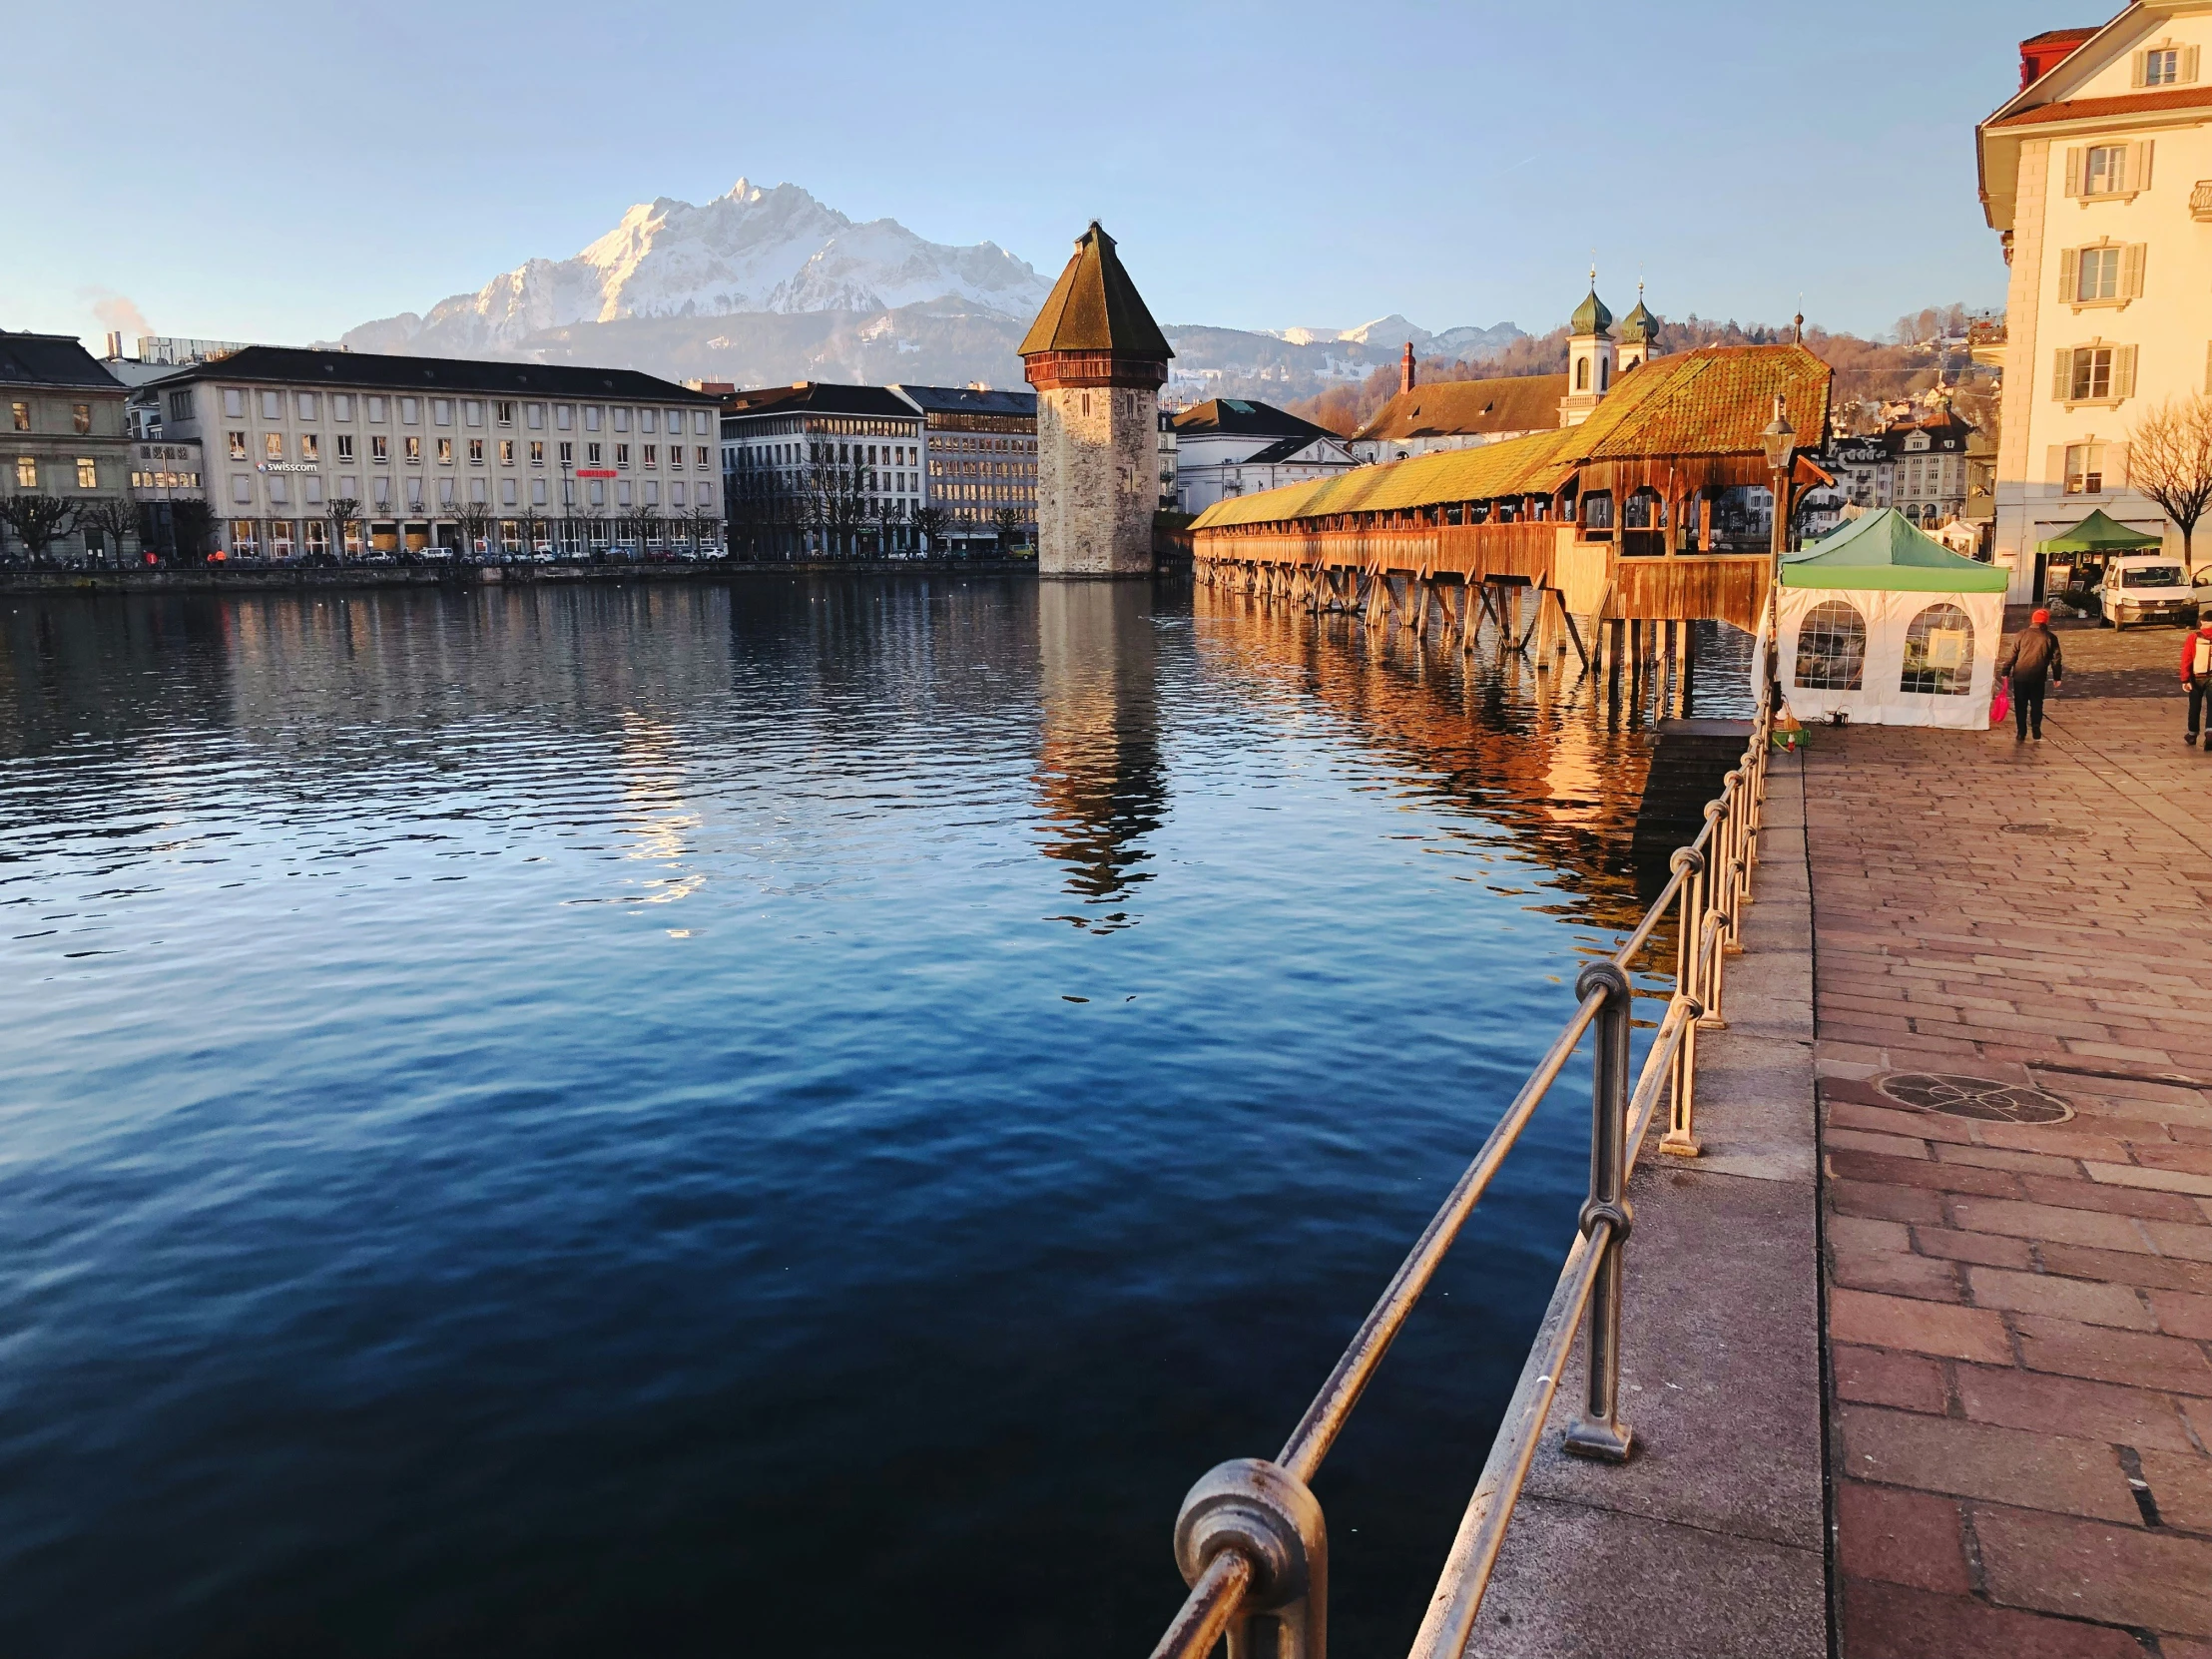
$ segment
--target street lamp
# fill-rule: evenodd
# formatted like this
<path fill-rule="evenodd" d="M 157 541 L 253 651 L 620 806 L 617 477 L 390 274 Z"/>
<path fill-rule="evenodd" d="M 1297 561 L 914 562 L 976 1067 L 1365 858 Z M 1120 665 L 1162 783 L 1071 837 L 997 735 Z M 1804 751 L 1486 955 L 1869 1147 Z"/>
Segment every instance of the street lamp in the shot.
<path fill-rule="evenodd" d="M 1771 539 L 1772 550 L 1778 554 L 1786 550 L 1790 512 L 1788 475 L 1794 456 L 1796 431 L 1786 419 L 1786 399 L 1777 393 L 1773 418 L 1760 434 L 1768 466 L 1773 479 L 1773 529 Z"/>

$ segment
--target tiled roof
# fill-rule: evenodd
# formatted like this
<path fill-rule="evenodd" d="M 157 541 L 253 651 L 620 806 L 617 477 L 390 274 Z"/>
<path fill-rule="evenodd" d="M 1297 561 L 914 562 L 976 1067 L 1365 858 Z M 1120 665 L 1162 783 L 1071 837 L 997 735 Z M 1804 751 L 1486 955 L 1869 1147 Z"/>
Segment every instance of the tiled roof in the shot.
<path fill-rule="evenodd" d="M 19 385 L 74 386 L 121 392 L 122 384 L 93 358 L 76 336 L 0 330 L 0 383 Z"/>
<path fill-rule="evenodd" d="M 1163 360 L 1175 355 L 1119 260 L 1112 240 L 1094 220 L 1076 244 L 1075 251 L 1016 352 L 1023 357 L 1053 351 L 1110 351 Z"/>
<path fill-rule="evenodd" d="M 1214 398 L 1176 414 L 1172 422 L 1179 433 L 1194 436 L 1217 434 L 1248 436 L 1317 438 L 1337 435 L 1320 426 L 1263 401 L 1239 398 Z"/>
<path fill-rule="evenodd" d="M 2212 84 L 2168 90 L 2140 92 L 2105 97 L 2064 100 L 2034 107 L 1988 121 L 1986 129 L 2010 128 L 2131 114 L 2212 107 Z"/>
<path fill-rule="evenodd" d="M 1583 425 L 1354 470 L 1334 479 L 1224 500 L 1198 517 L 1194 530 L 1359 512 L 1395 511 L 1446 503 L 1550 492 L 1586 462 L 1652 457 L 1759 454 L 1777 393 L 1782 394 L 1801 449 L 1817 447 L 1826 436 L 1831 372 L 1827 365 L 1801 344 L 1713 347 L 1652 360 L 1623 375 Z"/>
<path fill-rule="evenodd" d="M 357 352 L 329 349 L 250 345 L 230 355 L 185 367 L 153 384 L 205 380 L 299 383 L 399 391 L 433 390 L 706 404 L 717 402 L 715 397 L 637 370 Z"/>
<path fill-rule="evenodd" d="M 918 411 L 891 389 L 875 386 L 810 381 L 791 385 L 753 389 L 720 399 L 724 413 L 733 416 L 799 413 L 865 416 L 916 420 Z"/>
<path fill-rule="evenodd" d="M 1358 439 L 1393 441 L 1435 436 L 1528 432 L 1556 427 L 1559 401 L 1567 392 L 1567 375 L 1555 374 L 1437 382 L 1395 394 L 1355 434 Z"/>

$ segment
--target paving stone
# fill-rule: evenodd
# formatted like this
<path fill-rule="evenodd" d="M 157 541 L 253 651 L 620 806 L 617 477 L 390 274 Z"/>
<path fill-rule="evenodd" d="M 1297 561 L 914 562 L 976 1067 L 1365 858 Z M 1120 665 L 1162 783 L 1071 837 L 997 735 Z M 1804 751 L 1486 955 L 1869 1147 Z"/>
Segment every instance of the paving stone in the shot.
<path fill-rule="evenodd" d="M 2039 1245 L 2036 1251 L 2046 1271 L 2076 1277 L 2107 1280 L 2134 1285 L 2212 1294 L 2212 1263 L 2200 1263 L 2132 1252 L 2118 1252 L 2047 1243 Z"/>
<path fill-rule="evenodd" d="M 1970 1593 L 1971 1587 L 1961 1536 L 1959 1506 L 1953 1499 L 1845 1479 L 1836 1485 L 1838 1543 L 1837 1570 L 1852 1577 L 1910 1585 L 1923 1589 L 1960 1595 Z"/>
<path fill-rule="evenodd" d="M 1959 1198 L 1948 1207 L 1951 1220 L 1959 1229 L 2088 1246 L 2101 1249 L 2150 1252 L 2154 1246 L 2128 1217 L 2095 1211 L 1995 1199 Z M 1871 1193 L 1863 1202 L 1877 1202 Z"/>
<path fill-rule="evenodd" d="M 1833 1341 L 1998 1364 L 2010 1362 L 2013 1354 L 2002 1318 L 1994 1312 L 1839 1288 L 1833 1291 L 1829 1301 L 1830 1331 Z"/>
<path fill-rule="evenodd" d="M 2184 1422 L 2181 1406 L 2174 1398 L 2143 1388 L 2009 1369 L 1958 1365 L 1949 1374 L 1961 1408 L 1967 1419 L 2023 1429 L 2177 1453 L 2193 1452 L 2197 1445 Z"/>
<path fill-rule="evenodd" d="M 1878 1581 L 1846 1579 L 1840 1597 L 1840 1652 L 1848 1659 L 2145 1659 L 2145 1650 L 2128 1631 L 1997 1607 L 1963 1596 L 1951 1596 Z"/>
<path fill-rule="evenodd" d="M 2196 1395 L 2212 1395 L 2212 1367 L 2200 1345 L 2171 1337 L 2091 1326 L 2068 1320 L 2023 1314 L 2012 1316 L 2012 1326 L 2018 1336 L 2021 1357 L 2028 1369 L 2095 1380 L 2129 1382 L 2146 1387 Z M 1940 1313 L 1952 1312 L 1933 1304 L 1907 1304 Z"/>
<path fill-rule="evenodd" d="M 2163 1526 L 2212 1536 L 2212 1460 L 2201 1454 L 2146 1450 L 2139 1453 L 2139 1465 L 2150 1490 Z M 2206 1594 L 2212 1597 L 2212 1583 L 2207 1583 Z"/>
<path fill-rule="evenodd" d="M 2172 1336 L 2195 1340 L 2212 1340 L 2212 1296 L 2173 1291 L 2149 1291 L 2147 1299 L 2158 1329 Z"/>
<path fill-rule="evenodd" d="M 2056 1179 L 2038 1175 L 2020 1175 L 2018 1179 L 2024 1196 L 2036 1202 L 2063 1207 L 2193 1224 L 2201 1219 L 2188 1197 L 2171 1191 L 2138 1190 L 2113 1184 L 2106 1185 L 2079 1178 Z"/>
<path fill-rule="evenodd" d="M 2176 1536 L 2049 1513 L 2035 1513 L 2012 1508 L 1974 1509 L 1972 1519 L 1988 1593 L 1999 1604 L 2194 1636 L 2212 1636 L 2212 1540 Z"/>
<path fill-rule="evenodd" d="M 2012 1312 L 2049 1315 L 2090 1324 L 2134 1330 L 2152 1330 L 2157 1323 L 2141 1298 L 2130 1287 L 1978 1266 L 1965 1269 L 1973 1306 Z"/>
<path fill-rule="evenodd" d="M 2028 1240 L 1989 1234 L 1980 1234 L 1936 1227 L 1917 1227 L 1910 1230 L 1915 1246 L 1921 1253 L 1956 1261 L 2023 1270 L 2034 1267 L 2033 1247 Z"/>
<path fill-rule="evenodd" d="M 1947 1406 L 1947 1389 L 1942 1369 L 1938 1363 L 1921 1356 L 1839 1343 L 1833 1347 L 1831 1362 L 1836 1391 L 1840 1398 L 1940 1414 Z"/>
<path fill-rule="evenodd" d="M 2041 1433 L 1932 1415 L 1847 1404 L 1838 1413 L 1841 1436 L 1838 1476 L 2139 1525 L 2141 1516 L 2122 1468 L 2111 1445 L 2065 1435 Z"/>

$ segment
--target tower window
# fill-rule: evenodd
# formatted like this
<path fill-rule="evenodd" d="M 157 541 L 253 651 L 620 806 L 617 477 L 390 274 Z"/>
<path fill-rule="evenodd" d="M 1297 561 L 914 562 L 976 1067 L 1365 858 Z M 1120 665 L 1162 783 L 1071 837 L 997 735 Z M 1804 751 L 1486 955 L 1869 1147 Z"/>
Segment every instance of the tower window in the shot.
<path fill-rule="evenodd" d="M 1589 390 L 1589 360 L 1585 357 L 1576 359 L 1575 372 L 1575 390 L 1579 392 Z"/>

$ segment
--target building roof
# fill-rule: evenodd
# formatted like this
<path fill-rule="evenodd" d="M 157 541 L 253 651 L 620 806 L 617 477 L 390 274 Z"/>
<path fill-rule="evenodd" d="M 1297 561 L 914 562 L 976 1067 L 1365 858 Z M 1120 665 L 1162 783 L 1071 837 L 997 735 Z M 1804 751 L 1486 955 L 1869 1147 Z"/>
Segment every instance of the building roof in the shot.
<path fill-rule="evenodd" d="M 335 349 L 250 345 L 227 356 L 182 367 L 153 384 L 208 380 L 320 384 L 373 390 L 469 392 L 710 404 L 717 398 L 637 370 L 358 352 Z"/>
<path fill-rule="evenodd" d="M 1556 427 L 1559 401 L 1568 388 L 1564 373 L 1428 383 L 1394 395 L 1355 435 L 1357 439 L 1387 441 L 1443 436 L 1519 433 Z"/>
<path fill-rule="evenodd" d="M 1285 437 L 1234 464 L 1247 465 L 1286 462 L 1319 443 L 1337 441 L 1332 434 L 1323 433 L 1319 436 L 1297 435 Z"/>
<path fill-rule="evenodd" d="M 1329 430 L 1268 403 L 1252 399 L 1216 397 L 1174 415 L 1174 425 L 1180 435 L 1200 436 L 1215 434 L 1246 436 L 1279 437 L 1299 436 L 1307 440 L 1338 435 Z"/>
<path fill-rule="evenodd" d="M 1584 301 L 1580 303 L 1570 317 L 1570 333 L 1579 336 L 1606 333 L 1614 320 L 1612 314 L 1595 292 L 1594 283 Z"/>
<path fill-rule="evenodd" d="M 718 399 L 725 414 L 733 416 L 755 416 L 773 414 L 848 415 L 873 418 L 916 419 L 917 410 L 891 388 L 830 382 L 801 381 L 790 385 L 751 389 Z"/>
<path fill-rule="evenodd" d="M 1622 321 L 1618 337 L 1624 343 L 1644 343 L 1656 345 L 1658 338 L 1658 318 L 1648 311 L 1644 301 L 1641 282 L 1639 284 L 1637 304 Z"/>
<path fill-rule="evenodd" d="M 924 413 L 957 413 L 1034 418 L 1037 407 L 1037 396 L 1033 390 L 1008 390 L 918 385 L 894 383 L 887 388 Z"/>
<path fill-rule="evenodd" d="M 0 330 L 0 384 L 77 387 L 117 392 L 123 391 L 122 383 L 96 360 L 76 336 Z"/>
<path fill-rule="evenodd" d="M 1095 219 L 1075 245 L 1075 251 L 1016 351 L 1024 357 L 1055 351 L 1106 351 L 1164 360 L 1175 355 L 1115 253 L 1115 244 Z"/>
<path fill-rule="evenodd" d="M 2060 100 L 1994 118 L 1983 125 L 1990 129 L 2005 129 L 2085 119 L 2191 109 L 2212 106 L 2212 85 L 2200 85 L 2103 97 Z"/>
<path fill-rule="evenodd" d="M 1789 588 L 1918 592 L 2005 592 L 2010 578 L 2005 569 L 1960 555 L 1919 530 L 1897 509 L 1886 507 L 1855 519 L 1809 546 L 1782 555 L 1781 584 Z"/>
<path fill-rule="evenodd" d="M 1762 432 L 1773 416 L 1774 398 L 1782 395 L 1801 449 L 1814 448 L 1826 437 L 1831 370 L 1802 344 L 1705 348 L 1644 363 L 1621 376 L 1584 424 L 1355 470 L 1333 479 L 1231 498 L 1206 509 L 1192 527 L 1200 529 L 1549 493 L 1590 462 L 1763 455 Z"/>

